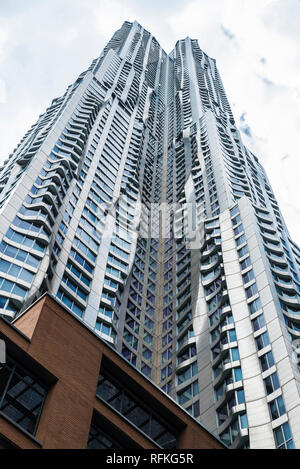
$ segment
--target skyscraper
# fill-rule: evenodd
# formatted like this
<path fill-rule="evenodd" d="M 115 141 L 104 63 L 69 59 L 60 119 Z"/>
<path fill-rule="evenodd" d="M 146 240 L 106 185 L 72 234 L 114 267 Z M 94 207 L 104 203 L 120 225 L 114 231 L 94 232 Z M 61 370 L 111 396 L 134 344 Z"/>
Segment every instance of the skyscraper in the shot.
<path fill-rule="evenodd" d="M 130 362 L 233 448 L 300 448 L 300 377 L 298 363 L 300 328 L 299 278 L 300 250 L 291 239 L 265 172 L 255 155 L 244 146 L 234 120 L 215 62 L 200 49 L 197 41 L 189 38 L 179 41 L 169 55 L 164 52 L 154 37 L 136 22 L 125 22 L 90 66 L 61 97 L 56 99 L 28 132 L 0 170 L 0 312 L 12 319 L 48 290 L 74 314 L 118 350 Z"/>

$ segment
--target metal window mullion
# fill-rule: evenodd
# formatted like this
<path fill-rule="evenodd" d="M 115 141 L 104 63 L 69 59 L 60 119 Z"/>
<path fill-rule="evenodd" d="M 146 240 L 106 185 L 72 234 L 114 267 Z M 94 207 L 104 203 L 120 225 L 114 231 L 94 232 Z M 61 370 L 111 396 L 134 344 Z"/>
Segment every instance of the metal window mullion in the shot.
<path fill-rule="evenodd" d="M 104 402 L 106 402 L 111 405 L 112 405 L 111 402 L 111 401 L 120 396 L 120 393 L 121 395 L 123 390 L 122 389 L 120 390 L 106 401 Z"/>
<path fill-rule="evenodd" d="M 123 412 L 123 407 L 125 392 L 123 387 L 122 386 L 120 393 L 119 391 L 119 395 L 121 395 L 120 411 L 121 414 L 124 415 Z"/>
<path fill-rule="evenodd" d="M 152 439 L 152 424 L 153 414 L 150 410 L 149 423 L 149 435 Z"/>
<path fill-rule="evenodd" d="M 157 440 L 166 433 L 170 433 L 171 435 L 171 432 L 165 428 L 163 430 L 162 429 L 160 433 L 158 433 L 158 434 L 155 438 L 155 439 L 153 438 L 155 442 Z"/>
<path fill-rule="evenodd" d="M 30 384 L 26 383 L 24 379 L 26 377 L 21 377 L 17 372 L 17 376 L 20 378 L 20 382 L 23 382 L 25 386 L 25 388 L 19 391 L 19 393 L 15 396 L 14 397 L 15 400 L 19 399 L 19 398 L 22 394 L 30 389 L 31 390 L 33 389 L 35 393 L 42 397 L 44 396 L 40 393 L 40 392 L 36 390 L 32 384 Z"/>
<path fill-rule="evenodd" d="M 23 413 L 23 418 L 24 416 L 25 415 L 29 417 L 31 415 L 35 416 L 34 415 L 31 410 L 28 409 L 21 403 L 15 398 L 10 396 L 7 394 L 6 400 L 7 400 L 8 405 L 12 405 L 18 410 Z"/>
<path fill-rule="evenodd" d="M 2 397 L 0 401 L 0 410 L 1 410 L 3 402 L 4 399 L 6 394 L 11 381 L 11 380 L 16 368 L 16 364 L 14 364 L 12 369 L 7 383 L 3 393 Z"/>
<path fill-rule="evenodd" d="M 143 422 L 139 424 L 138 428 L 143 431 L 145 430 L 142 430 L 143 426 L 147 425 L 145 424 L 149 422 L 150 424 L 150 417 L 148 416 Z M 150 427 L 149 428 L 150 430 Z"/>
<path fill-rule="evenodd" d="M 137 407 L 138 407 L 138 405 L 135 401 L 134 404 L 134 405 L 130 407 L 126 410 L 126 413 L 122 413 L 122 415 L 126 416 L 126 415 Z"/>
<path fill-rule="evenodd" d="M 41 414 L 44 404 L 46 398 L 45 394 L 42 398 L 42 400 L 40 404 L 40 408 L 38 413 L 36 417 L 35 423 L 33 431 L 34 436 L 36 433 L 40 418 Z"/>

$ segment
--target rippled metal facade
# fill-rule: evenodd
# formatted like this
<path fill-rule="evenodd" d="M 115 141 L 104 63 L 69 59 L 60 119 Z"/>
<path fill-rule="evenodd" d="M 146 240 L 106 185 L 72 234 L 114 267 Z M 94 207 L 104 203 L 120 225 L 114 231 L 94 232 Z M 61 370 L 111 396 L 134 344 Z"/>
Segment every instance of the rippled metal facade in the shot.
<path fill-rule="evenodd" d="M 46 291 L 50 291 L 74 314 L 116 348 L 129 361 L 174 398 L 190 413 L 234 448 L 300 447 L 298 342 L 300 335 L 299 271 L 300 250 L 290 237 L 265 172 L 255 155 L 244 146 L 228 102 L 215 62 L 200 49 L 197 40 L 181 39 L 169 55 L 164 52 L 154 37 L 137 23 L 125 22 L 86 72 L 82 73 L 61 98 L 57 98 L 29 131 L 0 169 L 0 312 L 12 319 Z"/>

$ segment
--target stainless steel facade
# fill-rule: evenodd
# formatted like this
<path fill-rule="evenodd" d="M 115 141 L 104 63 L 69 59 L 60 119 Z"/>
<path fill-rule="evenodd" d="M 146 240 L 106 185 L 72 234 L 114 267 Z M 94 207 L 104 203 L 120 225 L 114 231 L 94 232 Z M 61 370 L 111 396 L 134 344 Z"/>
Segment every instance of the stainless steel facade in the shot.
<path fill-rule="evenodd" d="M 197 41 L 189 38 L 179 41 L 168 56 L 154 37 L 139 24 L 125 22 L 86 72 L 82 73 L 61 98 L 56 99 L 28 132 L 0 170 L 0 312 L 12 319 L 46 291 L 51 291 L 69 310 L 110 343 L 128 360 L 233 448 L 250 448 L 300 447 L 299 387 L 298 346 L 300 334 L 300 250 L 290 237 L 267 177 L 256 156 L 244 146 L 234 120 L 215 62 L 200 49 Z"/>

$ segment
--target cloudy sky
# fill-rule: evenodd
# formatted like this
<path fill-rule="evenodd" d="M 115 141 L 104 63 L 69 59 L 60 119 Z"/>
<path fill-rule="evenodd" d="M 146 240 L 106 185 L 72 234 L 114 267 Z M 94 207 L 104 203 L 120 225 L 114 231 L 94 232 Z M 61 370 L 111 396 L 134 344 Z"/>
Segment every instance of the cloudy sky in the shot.
<path fill-rule="evenodd" d="M 53 98 L 61 95 L 66 89 L 100 52 L 115 30 L 119 28 L 124 20 L 136 20 L 153 33 L 166 51 L 170 52 L 177 40 L 187 36 L 198 39 L 200 47 L 209 55 L 215 58 L 237 122 L 244 137 L 244 141 L 259 157 L 266 170 L 291 234 L 296 242 L 300 244 L 300 149 L 299 145 L 300 123 L 300 0 L 80 0 L 0 0 L 0 162 L 8 156 L 23 135 L 50 103 Z"/>

